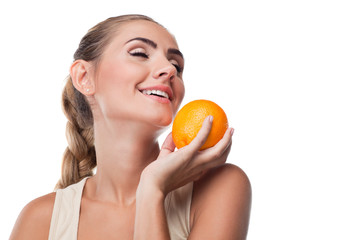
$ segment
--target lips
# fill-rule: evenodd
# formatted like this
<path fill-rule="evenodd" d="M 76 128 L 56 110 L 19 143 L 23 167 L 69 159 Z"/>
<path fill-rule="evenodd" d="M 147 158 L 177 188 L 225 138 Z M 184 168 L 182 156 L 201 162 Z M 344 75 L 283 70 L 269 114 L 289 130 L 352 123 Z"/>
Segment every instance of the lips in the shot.
<path fill-rule="evenodd" d="M 139 90 L 142 94 L 151 96 L 155 96 L 167 99 L 171 101 L 173 98 L 173 93 L 171 88 L 167 86 L 161 85 L 156 85 L 158 86 L 153 86 L 145 88 L 139 89 Z"/>

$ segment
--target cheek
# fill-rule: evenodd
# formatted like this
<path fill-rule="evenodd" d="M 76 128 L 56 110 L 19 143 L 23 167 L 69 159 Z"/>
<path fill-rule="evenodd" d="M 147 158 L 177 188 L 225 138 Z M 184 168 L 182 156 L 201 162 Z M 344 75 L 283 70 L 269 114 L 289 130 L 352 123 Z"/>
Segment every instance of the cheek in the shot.
<path fill-rule="evenodd" d="M 180 81 L 175 84 L 174 85 L 174 90 L 176 94 L 176 102 L 174 108 L 174 113 L 175 115 L 180 106 L 185 94 L 185 87 L 183 82 L 181 81 Z"/>
<path fill-rule="evenodd" d="M 116 117 L 120 115 L 125 111 L 127 111 L 128 101 L 133 96 L 136 89 L 135 87 L 137 83 L 137 81 L 141 81 L 141 75 L 138 68 L 136 68 L 130 64 L 124 64 L 113 62 L 104 62 L 99 70 L 96 80 L 96 89 L 95 98 L 102 112 L 105 116 L 112 117 Z"/>
<path fill-rule="evenodd" d="M 119 86 L 126 86 L 126 85 L 129 81 L 129 80 L 133 78 L 133 72 L 135 72 L 129 65 L 121 64 L 121 62 L 111 61 L 106 61 L 108 62 L 104 62 L 99 70 L 96 81 L 97 84 L 96 89 L 98 92 L 107 91 L 112 89 L 116 90 Z"/>

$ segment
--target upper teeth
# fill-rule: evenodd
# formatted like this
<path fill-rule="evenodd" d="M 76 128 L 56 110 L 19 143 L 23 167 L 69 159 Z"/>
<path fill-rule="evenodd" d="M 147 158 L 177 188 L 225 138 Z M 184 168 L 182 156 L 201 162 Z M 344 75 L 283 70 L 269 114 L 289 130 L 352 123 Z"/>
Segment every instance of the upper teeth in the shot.
<path fill-rule="evenodd" d="M 168 94 L 165 92 L 158 90 L 143 90 L 142 93 L 148 95 L 154 94 L 165 97 L 165 98 L 169 98 Z"/>

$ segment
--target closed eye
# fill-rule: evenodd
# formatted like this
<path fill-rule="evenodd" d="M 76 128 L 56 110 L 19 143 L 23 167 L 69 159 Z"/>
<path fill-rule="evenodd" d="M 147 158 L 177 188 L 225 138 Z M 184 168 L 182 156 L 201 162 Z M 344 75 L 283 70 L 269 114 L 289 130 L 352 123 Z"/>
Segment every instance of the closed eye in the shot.
<path fill-rule="evenodd" d="M 145 59 L 149 58 L 149 56 L 146 52 L 146 50 L 142 48 L 136 48 L 130 51 L 129 50 L 129 54 L 132 56 L 139 57 L 147 58 Z"/>
<path fill-rule="evenodd" d="M 183 71 L 183 67 L 181 67 L 181 66 L 177 60 L 173 59 L 169 61 L 171 62 L 170 63 L 176 68 L 178 74 L 182 72 Z"/>
<path fill-rule="evenodd" d="M 178 65 L 177 64 L 173 64 L 173 65 L 176 69 L 178 73 L 181 73 L 183 69 Z"/>
<path fill-rule="evenodd" d="M 147 58 L 149 58 L 148 54 L 147 54 L 143 52 L 129 52 L 130 55 L 133 56 Z"/>

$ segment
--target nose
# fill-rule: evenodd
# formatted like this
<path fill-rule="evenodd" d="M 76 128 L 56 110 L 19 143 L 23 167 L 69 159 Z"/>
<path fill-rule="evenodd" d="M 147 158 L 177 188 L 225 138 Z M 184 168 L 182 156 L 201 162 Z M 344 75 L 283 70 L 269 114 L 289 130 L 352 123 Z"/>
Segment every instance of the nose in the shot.
<path fill-rule="evenodd" d="M 176 73 L 176 69 L 174 65 L 173 65 L 169 62 L 168 61 L 165 65 L 164 63 L 154 71 L 154 73 L 153 77 L 156 79 L 169 80 L 173 80 L 173 77 L 174 79 Z"/>

